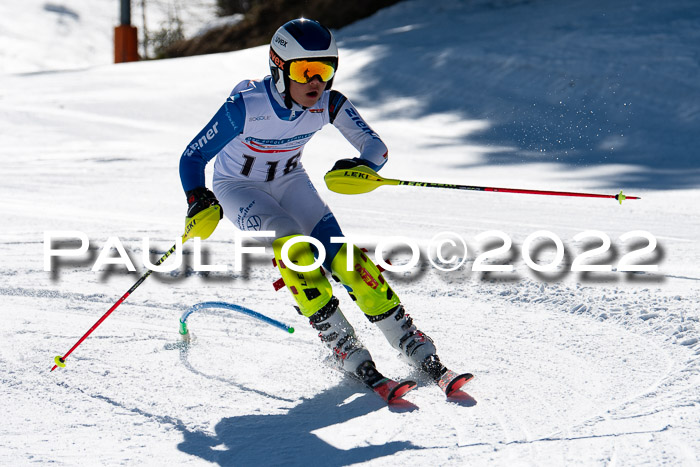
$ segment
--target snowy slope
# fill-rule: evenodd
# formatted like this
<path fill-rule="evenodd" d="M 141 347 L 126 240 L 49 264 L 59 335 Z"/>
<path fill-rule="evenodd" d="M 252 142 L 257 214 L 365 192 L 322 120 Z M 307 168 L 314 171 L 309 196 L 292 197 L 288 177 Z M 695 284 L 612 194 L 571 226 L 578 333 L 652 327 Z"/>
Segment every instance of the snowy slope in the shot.
<path fill-rule="evenodd" d="M 11 73 L 27 73 L 44 71 L 77 69 L 113 63 L 114 57 L 113 33 L 120 20 L 120 0 L 23 0 L 19 1 L 7 1 L 0 3 L 0 74 Z M 192 37 L 211 22 L 215 21 L 216 0 L 146 0 L 132 1 L 131 22 L 137 29 L 141 43 L 139 53 L 142 57 L 144 32 L 153 40 L 155 34 L 163 28 L 180 20 L 183 33 L 186 37 Z M 153 56 L 153 46 L 148 49 L 148 56 Z"/>
<path fill-rule="evenodd" d="M 373 250 L 379 239 L 402 234 L 421 244 L 421 263 L 409 271 L 386 274 L 420 328 L 434 338 L 444 361 L 456 370 L 472 371 L 477 378 L 450 402 L 403 363 L 339 287 L 336 292 L 347 315 L 385 374 L 421 380 L 404 404 L 391 407 L 323 363 L 325 353 L 314 332 L 292 309 L 292 299 L 270 285 L 278 277 L 267 255 L 252 256 L 235 272 L 234 226 L 225 221 L 205 243 L 209 261 L 229 270 L 204 274 L 193 271 L 192 245 L 185 245 L 185 266 L 169 274 L 154 274 L 68 359 L 66 368 L 49 374 L 53 356 L 63 353 L 143 274 L 142 237 L 150 237 L 153 261 L 180 236 L 185 205 L 177 170 L 179 155 L 239 80 L 266 74 L 266 47 L 232 53 L 157 62 L 99 66 L 77 71 L 3 76 L 0 91 L 1 212 L 6 222 L 0 238 L 0 310 L 0 387 L 5 423 L 0 426 L 0 462 L 10 465 L 53 462 L 58 464 L 323 465 L 426 463 L 441 465 L 658 465 L 697 465 L 700 448 L 700 329 L 699 204 L 697 105 L 698 10 L 693 1 L 602 2 L 458 2 L 418 0 L 402 3 L 338 32 L 342 56 L 336 86 L 349 96 L 391 148 L 385 176 L 482 185 L 641 195 L 619 206 L 616 201 L 387 187 L 366 195 L 344 196 L 327 191 L 321 178 L 336 158 L 354 153 L 334 128 L 323 129 L 308 146 L 303 163 L 346 232 Z M 648 230 L 659 245 L 642 260 L 660 265 L 658 273 L 572 273 L 571 260 L 598 245 L 593 239 L 574 241 L 575 234 L 596 229 L 610 236 L 613 248 L 593 261 L 615 266 L 632 247 L 618 238 L 627 231 Z M 541 230 L 553 231 L 564 243 L 567 257 L 554 273 L 535 273 L 521 258 L 527 236 Z M 297 328 L 293 335 L 225 309 L 195 313 L 188 322 L 196 340 L 189 346 L 181 345 L 177 318 L 195 303 L 215 300 L 244 305 Z M 60 260 L 52 272 L 44 271 L 44 231 L 80 230 L 92 240 L 89 254 L 76 260 Z M 428 240 L 444 230 L 460 234 L 470 247 L 466 264 L 455 272 L 441 272 L 427 262 Z M 475 256 L 499 245 L 492 236 L 477 241 L 478 234 L 499 229 L 514 241 L 510 251 L 491 260 L 514 264 L 514 273 L 473 272 Z M 97 256 L 112 235 L 120 238 L 139 272 L 129 274 L 122 266 L 90 271 Z M 396 265 L 408 261 L 407 248 L 394 248 L 387 254 Z M 552 249 L 533 247 L 542 264 L 551 261 Z M 624 129 L 614 151 L 604 143 Z M 589 123 L 602 129 L 601 135 L 584 128 Z M 568 111 L 554 113 L 560 98 Z"/>

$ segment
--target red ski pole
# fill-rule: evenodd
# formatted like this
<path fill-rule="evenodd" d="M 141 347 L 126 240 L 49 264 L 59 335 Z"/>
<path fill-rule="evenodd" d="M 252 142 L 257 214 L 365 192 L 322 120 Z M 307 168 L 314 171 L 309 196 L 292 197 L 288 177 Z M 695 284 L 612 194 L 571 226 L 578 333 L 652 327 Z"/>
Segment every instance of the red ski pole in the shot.
<path fill-rule="evenodd" d="M 596 198 L 611 198 L 617 200 L 620 204 L 627 199 L 641 199 L 638 197 L 625 195 L 621 192 L 614 195 L 553 191 L 475 186 L 439 183 L 407 181 L 382 177 L 368 167 L 360 166 L 349 169 L 341 169 L 328 172 L 324 178 L 328 188 L 332 191 L 343 194 L 357 194 L 370 192 L 382 185 L 400 185 L 477 191 L 527 194 L 557 196 L 585 197 Z"/>
<path fill-rule="evenodd" d="M 108 311 L 67 351 L 63 356 L 56 356 L 54 360 L 55 364 L 50 371 L 54 371 L 58 366 L 65 367 L 65 360 L 90 334 L 132 293 L 135 289 L 139 287 L 152 272 L 152 270 L 148 270 Z M 163 255 L 155 265 L 157 266 L 164 262 L 175 250 L 177 245 L 175 244 Z M 186 239 L 183 234 L 183 244 Z"/>
<path fill-rule="evenodd" d="M 220 205 L 214 205 L 202 211 L 193 217 L 186 220 L 186 227 L 181 239 L 182 243 L 186 242 L 189 238 L 198 237 L 205 239 L 209 237 L 216 227 L 221 218 Z M 51 372 L 58 367 L 65 367 L 65 360 L 103 321 L 133 293 L 135 289 L 139 287 L 153 271 L 149 270 L 139 278 L 139 279 L 91 328 L 62 356 L 55 356 L 54 363 Z M 174 244 L 157 262 L 155 267 L 161 264 L 176 250 L 177 244 Z"/>

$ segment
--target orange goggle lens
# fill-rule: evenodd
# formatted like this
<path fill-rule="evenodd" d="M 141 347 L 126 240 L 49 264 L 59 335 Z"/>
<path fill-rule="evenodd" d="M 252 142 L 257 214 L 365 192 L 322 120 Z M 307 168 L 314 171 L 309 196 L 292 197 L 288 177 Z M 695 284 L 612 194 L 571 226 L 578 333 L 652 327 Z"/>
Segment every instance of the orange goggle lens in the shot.
<path fill-rule="evenodd" d="M 322 82 L 327 82 L 334 76 L 335 70 L 334 62 L 324 61 L 314 61 L 298 60 L 291 62 L 289 69 L 289 77 L 294 81 L 302 84 L 306 84 L 315 76 L 319 76 Z"/>

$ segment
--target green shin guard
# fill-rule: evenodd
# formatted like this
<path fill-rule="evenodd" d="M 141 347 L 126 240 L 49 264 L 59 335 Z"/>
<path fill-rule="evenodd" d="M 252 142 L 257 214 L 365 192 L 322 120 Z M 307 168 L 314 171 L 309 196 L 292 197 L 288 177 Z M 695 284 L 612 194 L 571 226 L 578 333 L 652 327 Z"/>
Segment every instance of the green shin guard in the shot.
<path fill-rule="evenodd" d="M 320 267 L 312 271 L 306 272 L 298 272 L 290 269 L 281 256 L 282 248 L 287 241 L 300 235 L 292 235 L 276 239 L 272 244 L 277 267 L 281 273 L 285 284 L 292 294 L 302 315 L 309 317 L 326 305 L 332 297 L 332 287 L 321 271 Z M 310 266 L 316 261 L 309 244 L 304 242 L 299 242 L 289 248 L 287 256 L 291 262 L 298 266 Z"/>
<path fill-rule="evenodd" d="M 382 314 L 400 305 L 400 300 L 390 287 L 375 264 L 357 247 L 353 246 L 353 253 L 351 270 L 349 272 L 347 262 L 348 257 L 347 244 L 344 244 L 341 248 L 331 264 L 333 273 L 345 287 L 348 291 L 351 297 L 365 314 L 369 316 L 374 316 Z"/>

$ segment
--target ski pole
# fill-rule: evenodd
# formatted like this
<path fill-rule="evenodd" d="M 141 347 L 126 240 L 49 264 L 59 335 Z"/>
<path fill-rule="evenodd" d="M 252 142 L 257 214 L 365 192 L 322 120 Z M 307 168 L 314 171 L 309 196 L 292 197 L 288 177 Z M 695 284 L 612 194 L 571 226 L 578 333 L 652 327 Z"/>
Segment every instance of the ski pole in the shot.
<path fill-rule="evenodd" d="M 187 218 L 185 232 L 180 239 L 182 243 L 186 242 L 189 238 L 198 237 L 205 239 L 209 237 L 213 232 L 221 217 L 220 206 L 214 205 L 200 212 L 191 219 Z M 65 360 L 104 320 L 134 292 L 150 275 L 153 271 L 149 270 L 143 274 L 131 288 L 86 332 L 63 356 L 55 356 L 54 363 L 51 372 L 58 367 L 65 367 Z M 177 242 L 156 262 L 155 267 L 161 264 L 176 250 Z"/>
<path fill-rule="evenodd" d="M 439 183 L 407 181 L 380 177 L 375 171 L 364 165 L 349 169 L 341 169 L 328 172 L 324 178 L 328 188 L 332 191 L 343 194 L 358 194 L 370 192 L 382 185 L 399 185 L 479 191 L 558 196 L 601 198 L 614 198 L 621 204 L 625 199 L 642 199 L 638 197 L 625 195 L 621 192 L 615 195 L 538 190 L 474 186 Z"/>

